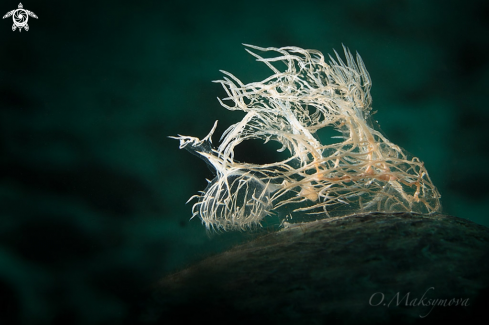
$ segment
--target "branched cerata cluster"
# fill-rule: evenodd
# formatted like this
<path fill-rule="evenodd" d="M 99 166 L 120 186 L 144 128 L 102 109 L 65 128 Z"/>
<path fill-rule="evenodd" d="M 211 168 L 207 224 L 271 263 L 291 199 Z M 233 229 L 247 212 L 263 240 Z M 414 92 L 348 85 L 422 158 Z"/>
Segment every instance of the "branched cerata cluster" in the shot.
<path fill-rule="evenodd" d="M 217 148 L 212 145 L 211 137 L 218 122 L 204 139 L 179 135 L 180 147 L 199 155 L 214 167 L 216 176 L 200 194 L 192 197 L 198 199 L 193 208 L 193 216 L 199 216 L 208 229 L 221 230 L 245 229 L 260 225 L 263 218 L 284 206 L 294 213 L 302 212 L 319 218 L 371 211 L 392 212 L 401 211 L 432 214 L 440 211 L 440 195 L 430 179 L 423 163 L 417 157 L 412 157 L 374 128 L 370 120 L 372 99 L 370 95 L 371 79 L 360 56 L 354 57 L 348 49 L 344 48 L 346 60 L 342 60 L 338 53 L 327 62 L 321 52 L 294 47 L 268 48 L 246 45 L 248 52 L 269 67 L 273 74 L 262 81 L 245 84 L 231 73 L 223 71 L 224 77 L 218 81 L 226 90 L 228 97 L 219 100 L 222 106 L 229 110 L 240 110 L 247 113 L 241 121 L 229 127 L 222 135 L 220 144 Z M 265 142 L 276 141 L 282 145 L 280 151 L 287 150 L 291 156 L 283 161 L 261 165 L 234 160 L 234 150 L 242 142 L 251 139 L 261 139 Z M 339 132 L 332 143 L 322 143 L 316 133 L 320 128 L 332 127 Z M 251 50 L 273 53 L 272 57 L 264 58 Z"/>

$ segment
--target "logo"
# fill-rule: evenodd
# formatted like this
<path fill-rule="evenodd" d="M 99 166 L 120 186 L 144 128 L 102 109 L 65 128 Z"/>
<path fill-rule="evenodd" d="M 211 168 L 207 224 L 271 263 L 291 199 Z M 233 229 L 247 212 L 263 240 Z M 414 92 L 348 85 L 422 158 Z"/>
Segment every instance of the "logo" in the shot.
<path fill-rule="evenodd" d="M 20 33 L 23 27 L 27 32 L 29 29 L 29 27 L 27 23 L 28 21 L 28 17 L 30 16 L 37 19 L 38 17 L 31 11 L 23 9 L 23 7 L 22 3 L 19 3 L 18 8 L 10 11 L 3 16 L 3 19 L 7 18 L 11 16 L 13 17 L 13 20 L 12 31 L 16 31 L 17 27 Z"/>

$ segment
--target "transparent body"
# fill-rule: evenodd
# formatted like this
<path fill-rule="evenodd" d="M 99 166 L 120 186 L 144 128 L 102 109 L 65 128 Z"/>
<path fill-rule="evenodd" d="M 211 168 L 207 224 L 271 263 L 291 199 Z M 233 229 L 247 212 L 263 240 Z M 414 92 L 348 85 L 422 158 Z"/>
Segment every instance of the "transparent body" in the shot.
<path fill-rule="evenodd" d="M 199 216 L 207 229 L 222 230 L 246 229 L 259 226 L 264 217 L 286 205 L 295 213 L 301 212 L 320 217 L 337 216 L 371 211 L 392 212 L 400 211 L 430 214 L 441 212 L 440 195 L 431 181 L 423 164 L 418 158 L 410 156 L 398 146 L 389 141 L 370 121 L 372 99 L 370 95 L 371 79 L 360 56 L 355 57 L 345 48 L 346 63 L 335 51 L 336 59 L 330 56 L 327 64 L 321 52 L 294 47 L 274 48 L 263 48 L 245 45 L 254 50 L 275 53 L 275 57 L 265 58 L 247 49 L 249 53 L 268 66 L 274 74 L 262 81 L 245 84 L 229 72 L 222 71 L 226 77 L 219 81 L 229 96 L 219 101 L 227 110 L 243 110 L 246 114 L 240 122 L 232 125 L 222 134 L 220 146 L 213 147 L 211 138 L 218 121 L 204 139 L 181 135 L 172 138 L 180 140 L 180 146 L 200 156 L 215 168 L 216 176 L 204 191 L 193 197 L 198 200 L 193 206 L 193 217 Z M 278 162 L 262 165 L 236 161 L 234 157 L 234 149 L 242 142 L 251 139 L 279 142 L 283 147 L 278 151 L 288 150 L 290 158 Z M 317 130 L 326 127 L 334 128 L 339 132 L 336 138 L 341 142 L 322 143 L 316 135 Z"/>

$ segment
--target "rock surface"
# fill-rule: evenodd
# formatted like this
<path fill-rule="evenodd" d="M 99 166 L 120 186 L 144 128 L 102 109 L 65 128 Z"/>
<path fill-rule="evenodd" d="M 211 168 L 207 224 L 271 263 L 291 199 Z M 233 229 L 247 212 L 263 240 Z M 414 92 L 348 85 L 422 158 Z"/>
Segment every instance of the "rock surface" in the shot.
<path fill-rule="evenodd" d="M 489 307 L 489 229 L 464 219 L 442 215 L 428 216 L 405 213 L 387 214 L 381 212 L 326 219 L 308 223 L 291 225 L 280 231 L 268 234 L 216 256 L 211 257 L 187 269 L 166 277 L 158 284 L 152 309 L 146 316 L 147 323 L 166 324 L 197 324 L 208 321 L 214 324 L 341 324 L 389 323 L 404 324 L 454 322 L 487 323 Z"/>

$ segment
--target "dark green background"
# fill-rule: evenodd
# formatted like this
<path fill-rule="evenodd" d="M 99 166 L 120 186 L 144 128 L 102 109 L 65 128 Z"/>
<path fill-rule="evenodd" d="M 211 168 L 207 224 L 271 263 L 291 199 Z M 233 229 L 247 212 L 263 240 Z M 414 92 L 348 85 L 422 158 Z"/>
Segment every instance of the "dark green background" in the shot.
<path fill-rule="evenodd" d="M 295 46 L 316 49 L 326 54 L 345 45 L 361 54 L 373 80 L 372 97 L 375 116 L 388 138 L 424 161 L 433 181 L 441 193 L 443 212 L 488 226 L 489 173 L 488 169 L 489 1 L 380 0 L 376 1 L 149 1 L 27 1 L 22 4 L 40 18 L 29 18 L 30 31 L 11 32 L 12 18 L 0 22 L 0 324 L 101 324 L 134 323 L 144 306 L 150 285 L 164 274 L 238 242 L 244 235 L 233 233 L 209 238 L 197 218 L 189 222 L 192 207 L 183 203 L 207 185 L 205 179 L 214 177 L 204 162 L 178 148 L 178 142 L 166 136 L 180 134 L 204 137 L 218 118 L 219 122 L 214 142 L 227 127 L 241 118 L 241 112 L 228 112 L 215 99 L 226 95 L 219 85 L 211 82 L 221 77 L 220 69 L 230 71 L 246 83 L 268 77 L 268 69 L 243 50 L 242 42 L 265 47 Z M 242 148 L 241 157 L 253 161 L 257 156 L 274 153 L 259 146 Z M 1 1 L 1 15 L 17 7 L 17 1 Z"/>

